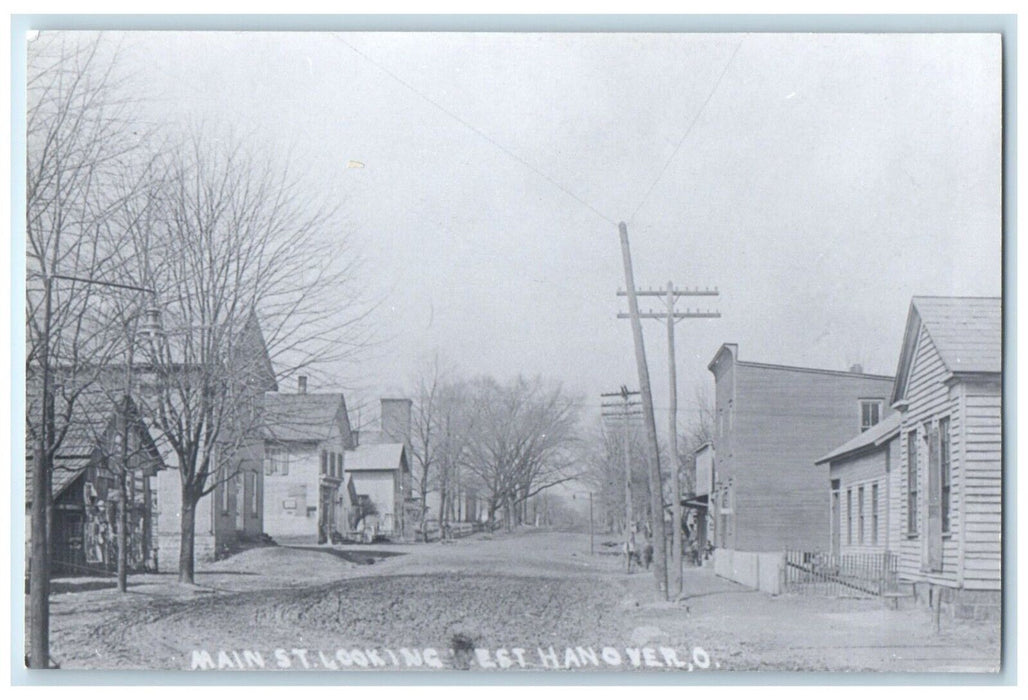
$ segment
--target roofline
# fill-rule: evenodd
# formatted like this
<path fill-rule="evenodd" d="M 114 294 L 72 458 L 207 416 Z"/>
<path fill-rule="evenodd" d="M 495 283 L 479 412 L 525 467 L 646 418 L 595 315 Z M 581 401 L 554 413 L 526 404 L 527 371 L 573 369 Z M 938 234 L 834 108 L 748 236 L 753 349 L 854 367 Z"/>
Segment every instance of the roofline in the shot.
<path fill-rule="evenodd" d="M 883 445 L 899 436 L 900 430 L 899 425 L 877 440 L 870 442 L 840 453 L 828 455 L 820 458 L 813 463 L 816 465 L 827 463 L 833 463 L 845 459 L 856 457 L 882 447 Z"/>
<path fill-rule="evenodd" d="M 834 462 L 846 458 L 855 457 L 878 448 L 899 436 L 901 429 L 901 424 L 897 423 L 892 429 L 872 441 L 837 454 L 831 452 L 827 455 L 815 460 L 814 465 Z"/>
<path fill-rule="evenodd" d="M 736 360 L 736 365 L 757 368 L 804 372 L 846 377 L 880 379 L 894 381 L 894 376 L 857 372 L 853 372 L 842 370 L 834 370 L 764 363 Z"/>
<path fill-rule="evenodd" d="M 725 352 L 730 352 L 734 360 L 734 365 L 753 368 L 803 372 L 835 376 L 866 378 L 894 381 L 894 376 L 839 370 L 835 370 L 805 367 L 740 360 L 738 356 L 738 344 L 725 342 L 721 345 L 707 366 L 708 371 L 714 373 L 714 367 Z"/>

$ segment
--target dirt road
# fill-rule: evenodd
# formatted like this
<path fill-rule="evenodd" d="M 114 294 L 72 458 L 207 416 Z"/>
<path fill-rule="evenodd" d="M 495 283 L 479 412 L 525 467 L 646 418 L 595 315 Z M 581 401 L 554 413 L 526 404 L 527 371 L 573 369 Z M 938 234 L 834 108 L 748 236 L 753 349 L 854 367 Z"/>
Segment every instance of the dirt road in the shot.
<path fill-rule="evenodd" d="M 588 536 L 550 532 L 532 532 L 462 541 L 404 546 L 254 550 L 200 569 L 196 588 L 179 586 L 172 576 L 137 576 L 128 595 L 107 588 L 56 593 L 53 608 L 53 653 L 64 668 L 391 670 L 423 670 L 431 668 L 617 670 L 985 670 L 998 667 L 998 626 L 949 625 L 937 636 L 923 610 L 886 611 L 878 600 L 840 600 L 767 596 L 716 578 L 709 570 L 687 569 L 687 599 L 677 603 L 657 602 L 651 574 L 625 575 L 619 556 L 590 556 Z"/>

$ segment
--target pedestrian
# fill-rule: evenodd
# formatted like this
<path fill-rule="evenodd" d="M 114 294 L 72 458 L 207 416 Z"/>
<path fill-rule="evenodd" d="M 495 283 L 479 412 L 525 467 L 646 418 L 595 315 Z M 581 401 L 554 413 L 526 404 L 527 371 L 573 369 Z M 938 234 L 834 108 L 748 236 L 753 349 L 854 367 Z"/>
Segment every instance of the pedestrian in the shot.
<path fill-rule="evenodd" d="M 646 543 L 643 549 L 642 560 L 642 564 L 648 571 L 653 561 L 654 549 L 650 537 L 646 536 Z"/>
<path fill-rule="evenodd" d="M 633 560 L 638 561 L 638 554 L 636 550 L 635 533 L 632 529 L 624 546 L 627 563 L 627 569 L 628 573 L 632 573 L 632 568 Z"/>

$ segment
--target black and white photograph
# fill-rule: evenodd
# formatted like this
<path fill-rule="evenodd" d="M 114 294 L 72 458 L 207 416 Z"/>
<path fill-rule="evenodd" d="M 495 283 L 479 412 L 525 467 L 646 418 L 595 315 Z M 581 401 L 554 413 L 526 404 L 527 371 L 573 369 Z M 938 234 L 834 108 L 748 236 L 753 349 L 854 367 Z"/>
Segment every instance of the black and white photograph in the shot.
<path fill-rule="evenodd" d="M 12 559 L 16 661 L 45 682 L 68 671 L 329 673 L 342 685 L 354 674 L 466 673 L 503 684 L 523 675 L 644 674 L 676 683 L 747 671 L 980 674 L 987 679 L 1002 671 L 1005 591 L 1004 430 L 1007 420 L 1004 275 L 1004 36 L 978 31 L 416 31 L 400 22 L 396 30 L 33 29 L 12 39 L 24 47 L 23 110 L 12 169 L 24 188 L 13 200 L 14 304 L 12 403 L 12 521 L 20 528 Z"/>

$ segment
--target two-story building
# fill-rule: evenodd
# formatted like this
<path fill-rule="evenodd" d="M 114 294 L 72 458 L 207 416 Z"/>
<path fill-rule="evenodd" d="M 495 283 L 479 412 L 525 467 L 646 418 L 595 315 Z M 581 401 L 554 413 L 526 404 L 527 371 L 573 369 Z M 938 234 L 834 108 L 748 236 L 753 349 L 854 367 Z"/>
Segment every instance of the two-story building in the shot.
<path fill-rule="evenodd" d="M 367 505 L 368 514 L 361 524 L 363 530 L 394 539 L 413 539 L 415 526 L 419 518 L 420 504 L 412 501 L 412 475 L 410 465 L 411 400 L 403 398 L 382 398 L 381 403 L 381 431 L 360 431 L 354 449 L 346 454 L 346 470 L 353 483 L 354 489 Z"/>
<path fill-rule="evenodd" d="M 732 550 L 763 552 L 788 550 L 825 551 L 830 545 L 830 516 L 823 485 L 828 482 L 828 466 L 814 461 L 864 427 L 871 427 L 891 412 L 889 399 L 893 377 L 863 373 L 858 366 L 847 372 L 741 361 L 736 344 L 723 344 L 707 367 L 715 377 L 716 395 L 714 437 L 713 542 L 716 547 Z"/>
<path fill-rule="evenodd" d="M 349 530 L 349 506 L 351 498 L 346 486 L 344 468 L 344 454 L 354 446 L 344 396 L 340 393 L 306 393 L 306 377 L 299 377 L 299 393 L 268 392 L 264 398 L 264 531 L 280 543 L 325 543 Z"/>

